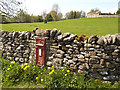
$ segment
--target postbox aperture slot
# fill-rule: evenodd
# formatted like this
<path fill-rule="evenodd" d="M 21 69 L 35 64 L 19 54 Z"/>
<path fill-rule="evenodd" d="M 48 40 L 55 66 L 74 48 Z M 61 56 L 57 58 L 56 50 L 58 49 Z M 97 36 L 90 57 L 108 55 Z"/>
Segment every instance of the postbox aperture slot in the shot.
<path fill-rule="evenodd" d="M 43 49 L 39 48 L 39 56 L 42 56 L 42 50 Z"/>

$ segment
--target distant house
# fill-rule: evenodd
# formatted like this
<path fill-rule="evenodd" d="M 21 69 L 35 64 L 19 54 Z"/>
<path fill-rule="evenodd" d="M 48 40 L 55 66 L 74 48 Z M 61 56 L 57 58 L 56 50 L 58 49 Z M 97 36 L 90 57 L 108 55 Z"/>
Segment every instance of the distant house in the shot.
<path fill-rule="evenodd" d="M 89 18 L 100 17 L 118 17 L 118 15 L 109 13 L 101 13 L 100 11 L 96 10 L 97 11 L 87 13 L 87 17 Z"/>

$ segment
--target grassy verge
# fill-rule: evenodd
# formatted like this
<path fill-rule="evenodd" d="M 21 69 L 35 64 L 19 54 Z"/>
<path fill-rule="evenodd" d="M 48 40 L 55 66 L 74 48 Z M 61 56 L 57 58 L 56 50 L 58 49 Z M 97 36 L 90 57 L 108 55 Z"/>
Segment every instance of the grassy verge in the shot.
<path fill-rule="evenodd" d="M 120 88 L 120 83 L 118 82 L 117 82 L 113 85 L 112 85 L 109 83 L 103 83 L 104 81 L 97 79 L 96 80 L 92 79 L 85 79 L 83 74 L 78 74 L 70 72 L 70 70 L 64 69 L 60 69 L 54 68 L 54 66 L 50 69 L 48 69 L 45 67 L 42 68 L 42 67 L 35 66 L 35 63 L 31 64 L 22 64 L 20 65 L 14 62 L 11 63 L 11 62 L 4 59 L 2 61 L 2 87 L 5 88 Z"/>

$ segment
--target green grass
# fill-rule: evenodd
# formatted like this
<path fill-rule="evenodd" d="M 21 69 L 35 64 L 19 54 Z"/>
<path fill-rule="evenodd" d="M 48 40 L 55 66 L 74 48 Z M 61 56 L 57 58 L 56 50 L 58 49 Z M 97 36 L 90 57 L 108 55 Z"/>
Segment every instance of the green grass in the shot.
<path fill-rule="evenodd" d="M 31 31 L 35 28 L 37 27 L 41 29 L 50 29 L 57 28 L 57 29 L 62 31 L 63 32 L 68 32 L 79 35 L 84 34 L 88 35 L 89 36 L 95 34 L 99 35 L 102 36 L 100 35 L 113 34 L 118 33 L 118 18 L 83 18 L 79 19 L 75 19 L 65 20 L 49 22 L 46 24 L 42 23 L 44 22 L 40 23 L 16 23 L 6 24 L 2 24 L 2 30 L 13 31 Z"/>

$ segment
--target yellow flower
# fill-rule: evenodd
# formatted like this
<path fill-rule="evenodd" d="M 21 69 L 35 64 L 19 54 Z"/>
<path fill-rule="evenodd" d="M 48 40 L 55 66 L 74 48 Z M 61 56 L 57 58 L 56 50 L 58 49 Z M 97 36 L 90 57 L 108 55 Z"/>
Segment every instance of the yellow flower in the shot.
<path fill-rule="evenodd" d="M 43 74 L 42 71 L 41 74 Z"/>
<path fill-rule="evenodd" d="M 44 79 L 41 79 L 41 83 L 43 80 Z"/>
<path fill-rule="evenodd" d="M 30 66 L 31 65 L 26 66 L 29 68 Z"/>
<path fill-rule="evenodd" d="M 10 68 L 6 69 L 9 70 L 10 70 Z"/>
<path fill-rule="evenodd" d="M 35 70 L 34 68 L 33 70 Z"/>
<path fill-rule="evenodd" d="M 65 69 L 61 70 L 64 71 L 64 70 Z"/>
<path fill-rule="evenodd" d="M 50 71 L 53 72 L 54 72 L 54 70 Z"/>
<path fill-rule="evenodd" d="M 35 67 L 35 66 L 36 65 L 32 66 Z"/>
<path fill-rule="evenodd" d="M 39 77 L 36 77 L 36 81 L 38 78 Z"/>
<path fill-rule="evenodd" d="M 51 67 L 54 68 L 54 66 Z"/>
<path fill-rule="evenodd" d="M 71 70 L 67 70 L 68 74 L 70 71 Z"/>
<path fill-rule="evenodd" d="M 15 63 L 15 61 L 12 62 Z"/>
<path fill-rule="evenodd" d="M 22 63 L 21 68 L 23 68 L 23 64 Z"/>
<path fill-rule="evenodd" d="M 27 69 L 27 65 L 24 69 L 25 71 Z"/>
<path fill-rule="evenodd" d="M 64 75 L 67 76 L 67 74 Z"/>
<path fill-rule="evenodd" d="M 49 72 L 49 76 L 50 75 L 54 72 Z"/>
<path fill-rule="evenodd" d="M 11 65 L 10 66 L 11 68 Z"/>

